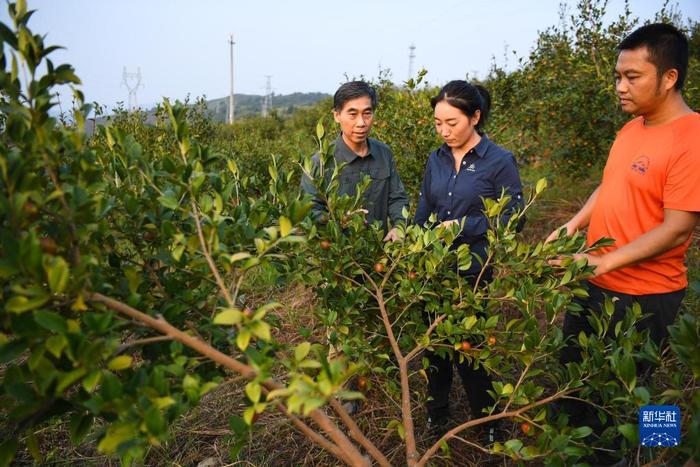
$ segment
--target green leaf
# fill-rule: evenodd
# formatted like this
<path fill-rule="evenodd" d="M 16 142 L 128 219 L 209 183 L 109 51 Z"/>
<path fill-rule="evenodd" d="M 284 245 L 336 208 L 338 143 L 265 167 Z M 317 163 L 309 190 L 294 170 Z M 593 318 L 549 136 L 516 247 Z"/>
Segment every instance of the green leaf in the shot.
<path fill-rule="evenodd" d="M 311 348 L 311 344 L 308 342 L 303 342 L 295 347 L 294 353 L 295 355 L 295 360 L 298 362 L 304 359 L 308 354 Z"/>
<path fill-rule="evenodd" d="M 250 258 L 252 255 L 250 253 L 244 252 L 240 252 L 234 254 L 230 256 L 229 261 L 232 265 L 234 262 L 241 261 L 239 260 Z"/>
<path fill-rule="evenodd" d="M 251 337 L 251 331 L 247 328 L 242 328 L 236 338 L 236 343 L 240 350 L 245 351 L 249 344 Z"/>
<path fill-rule="evenodd" d="M 587 426 L 581 426 L 583 427 L 574 428 L 571 433 L 571 437 L 574 439 L 579 439 L 584 438 L 588 436 L 593 432 L 592 428 L 591 428 Z"/>
<path fill-rule="evenodd" d="M 622 435 L 634 445 L 639 444 L 639 433 L 637 424 L 624 424 L 618 426 L 617 429 Z"/>
<path fill-rule="evenodd" d="M 108 427 L 106 435 L 100 440 L 97 448 L 99 453 L 111 454 L 115 453 L 120 444 L 133 439 L 137 437 L 138 431 L 134 425 L 126 424 L 115 424 Z"/>
<path fill-rule="evenodd" d="M 44 262 L 44 268 L 47 274 L 48 282 L 51 291 L 56 294 L 60 294 L 64 291 L 69 279 L 69 267 L 65 260 L 61 256 L 50 259 L 52 260 Z"/>
<path fill-rule="evenodd" d="M 474 315 L 473 315 L 466 318 L 464 324 L 464 328 L 465 330 L 469 330 L 476 324 L 478 320 L 476 316 Z"/>
<path fill-rule="evenodd" d="M 44 310 L 36 310 L 34 313 L 34 321 L 42 327 L 48 330 L 61 334 L 67 333 L 67 324 L 64 318 L 55 312 Z"/>
<path fill-rule="evenodd" d="M 70 435 L 72 443 L 77 446 L 82 440 L 89 431 L 92 426 L 94 418 L 91 414 L 80 414 L 76 413 L 72 415 L 70 423 Z"/>
<path fill-rule="evenodd" d="M 245 434 L 249 428 L 245 421 L 241 416 L 233 416 L 229 417 L 229 426 L 234 433 L 238 436 Z"/>
<path fill-rule="evenodd" d="M 290 220 L 286 217 L 285 216 L 281 216 L 279 220 L 280 226 L 280 234 L 282 237 L 286 237 L 292 230 L 292 224 Z"/>
<path fill-rule="evenodd" d="M 263 321 L 254 321 L 250 326 L 252 333 L 259 338 L 267 342 L 271 341 L 271 332 L 270 325 Z"/>
<path fill-rule="evenodd" d="M 242 314 L 240 310 L 236 308 L 227 308 L 216 315 L 213 321 L 214 324 L 221 325 L 232 325 L 239 324 L 241 320 Z"/>
<path fill-rule="evenodd" d="M 244 420 L 249 426 L 252 425 L 252 420 L 255 414 L 255 407 L 252 406 L 247 408 L 244 412 L 243 417 Z"/>
<path fill-rule="evenodd" d="M 60 334 L 51 336 L 47 339 L 45 345 L 47 349 L 54 357 L 59 358 L 63 350 L 67 346 L 68 342 L 64 335 Z"/>
<path fill-rule="evenodd" d="M 174 248 L 171 254 L 175 261 L 180 261 L 180 259 L 185 249 L 185 245 L 181 245 Z"/>
<path fill-rule="evenodd" d="M 518 452 L 522 449 L 523 445 L 523 444 L 520 440 L 516 439 L 511 439 L 505 443 L 505 446 L 513 452 Z"/>
<path fill-rule="evenodd" d="M 85 368 L 78 368 L 64 374 L 59 378 L 58 383 L 56 387 L 56 394 L 59 395 L 63 393 L 63 391 L 85 375 L 86 371 Z"/>
<path fill-rule="evenodd" d="M 131 367 L 133 360 L 131 356 L 126 355 L 122 355 L 114 358 L 108 363 L 108 369 L 114 371 L 118 371 L 126 369 Z"/>
<path fill-rule="evenodd" d="M 22 313 L 39 307 L 45 304 L 50 299 L 49 295 L 37 296 L 30 298 L 24 296 L 18 295 L 11 298 L 6 302 L 5 307 L 6 311 L 16 313 Z"/>
<path fill-rule="evenodd" d="M 173 210 L 177 210 L 179 207 L 179 203 L 177 199 L 172 195 L 168 195 L 161 196 L 157 199 L 160 203 L 160 204 L 169 209 Z"/>
<path fill-rule="evenodd" d="M 251 402 L 256 403 L 260 401 L 261 391 L 261 387 L 259 383 L 255 382 L 249 382 L 246 386 L 245 391 L 247 396 Z"/>
<path fill-rule="evenodd" d="M 316 133 L 318 140 L 322 140 L 325 135 L 325 130 L 321 119 L 317 123 L 316 129 Z"/>
<path fill-rule="evenodd" d="M 82 385 L 86 392 L 92 393 L 97 386 L 100 382 L 102 378 L 102 372 L 98 370 L 94 370 L 85 377 L 82 381 Z"/>
<path fill-rule="evenodd" d="M 503 395 L 507 395 L 512 394 L 512 393 L 514 389 L 513 385 L 510 383 L 508 383 L 504 385 L 501 391 L 502 396 Z"/>
<path fill-rule="evenodd" d="M 27 448 L 35 462 L 39 463 L 39 464 L 43 463 L 43 457 L 39 448 L 38 441 L 36 436 L 30 429 L 27 434 L 25 441 Z"/>
<path fill-rule="evenodd" d="M 0 446 L 0 467 L 4 467 L 9 466 L 14 458 L 15 453 L 17 448 L 17 441 L 14 439 L 6 439 Z"/>
<path fill-rule="evenodd" d="M 542 178 L 540 179 L 539 179 L 536 185 L 536 190 L 535 188 L 536 194 L 540 194 L 547 186 L 547 182 L 546 178 Z"/>

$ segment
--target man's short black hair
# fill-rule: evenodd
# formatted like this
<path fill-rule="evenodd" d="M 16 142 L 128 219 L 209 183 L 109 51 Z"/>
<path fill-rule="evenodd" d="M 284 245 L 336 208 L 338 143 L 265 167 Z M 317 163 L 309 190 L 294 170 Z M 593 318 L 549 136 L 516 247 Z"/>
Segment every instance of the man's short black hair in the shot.
<path fill-rule="evenodd" d="M 676 69 L 678 73 L 678 78 L 675 84 L 675 89 L 682 90 L 687 73 L 689 54 L 689 48 L 688 41 L 685 35 L 673 25 L 664 23 L 655 23 L 640 27 L 628 35 L 617 47 L 619 51 L 636 49 L 642 47 L 646 47 L 649 55 L 649 61 L 656 66 L 659 77 L 670 69 Z"/>
<path fill-rule="evenodd" d="M 333 107 L 335 111 L 340 112 L 347 101 L 361 97 L 370 97 L 372 109 L 376 108 L 377 102 L 376 92 L 374 88 L 364 81 L 351 81 L 345 83 L 339 87 L 334 96 Z"/>

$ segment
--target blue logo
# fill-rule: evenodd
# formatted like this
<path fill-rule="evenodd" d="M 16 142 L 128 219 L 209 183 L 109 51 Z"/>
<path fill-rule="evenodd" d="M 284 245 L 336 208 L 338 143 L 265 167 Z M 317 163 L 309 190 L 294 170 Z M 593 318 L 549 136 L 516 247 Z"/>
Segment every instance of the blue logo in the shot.
<path fill-rule="evenodd" d="M 648 405 L 641 407 L 639 414 L 639 437 L 642 445 L 649 447 L 671 447 L 680 445 L 681 435 L 680 424 L 681 420 L 680 407 L 671 405 L 665 406 L 658 406 Z"/>
<path fill-rule="evenodd" d="M 632 163 L 631 168 L 636 172 L 642 175 L 645 175 L 649 169 L 650 161 L 647 156 L 641 156 Z"/>

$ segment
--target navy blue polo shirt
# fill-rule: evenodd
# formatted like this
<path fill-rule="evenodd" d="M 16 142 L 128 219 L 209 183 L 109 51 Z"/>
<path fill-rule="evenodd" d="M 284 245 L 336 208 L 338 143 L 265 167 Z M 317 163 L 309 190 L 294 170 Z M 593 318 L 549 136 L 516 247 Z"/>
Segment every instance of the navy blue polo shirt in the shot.
<path fill-rule="evenodd" d="M 455 161 L 450 148 L 445 143 L 429 156 L 424 175 L 414 222 L 424 226 L 432 213 L 436 213 L 438 222 L 456 219 L 460 221 L 466 216 L 464 228 L 454 243 L 454 248 L 464 243 L 469 244 L 472 252 L 485 261 L 488 243 L 486 233 L 489 227 L 488 218 L 483 214 L 484 206 L 482 198 L 499 199 L 503 187 L 512 198 L 506 209 L 506 220 L 514 211 L 523 207 L 522 185 L 515 159 L 512 153 L 490 141 L 486 136 L 482 135 L 480 142 L 464 156 L 458 172 L 455 168 Z M 480 262 L 475 258 L 466 274 L 478 274 L 481 268 Z"/>

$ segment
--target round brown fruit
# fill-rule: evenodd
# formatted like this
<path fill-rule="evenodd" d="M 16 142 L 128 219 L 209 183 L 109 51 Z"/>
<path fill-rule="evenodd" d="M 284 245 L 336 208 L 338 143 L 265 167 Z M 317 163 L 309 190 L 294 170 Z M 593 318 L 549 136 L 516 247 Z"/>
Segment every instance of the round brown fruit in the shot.
<path fill-rule="evenodd" d="M 57 251 L 57 245 L 55 241 L 50 237 L 45 237 L 40 240 L 40 246 L 42 250 L 45 254 L 51 255 L 55 255 Z"/>
<path fill-rule="evenodd" d="M 367 386 L 367 381 L 366 377 L 362 376 L 361 375 L 358 379 L 358 387 L 360 390 L 364 390 Z"/>
<path fill-rule="evenodd" d="M 381 273 L 383 272 L 385 268 L 384 264 L 380 263 L 376 263 L 374 266 L 374 269 L 376 273 Z"/>
<path fill-rule="evenodd" d="M 34 203 L 30 201 L 26 201 L 23 206 L 23 211 L 25 215 L 26 216 L 31 220 L 35 220 L 37 216 L 39 211 L 37 207 Z"/>
<path fill-rule="evenodd" d="M 323 250 L 327 250 L 330 248 L 331 244 L 331 243 L 329 240 L 325 239 L 320 241 L 320 248 Z"/>
<path fill-rule="evenodd" d="M 523 422 L 520 426 L 522 432 L 527 435 L 531 430 L 532 429 L 531 425 L 527 422 Z"/>
<path fill-rule="evenodd" d="M 147 242 L 151 242 L 155 240 L 157 236 L 157 234 L 155 231 L 151 230 L 147 230 L 143 235 L 144 238 Z"/>
<path fill-rule="evenodd" d="M 471 349 L 471 345 L 470 342 L 466 341 L 463 341 L 461 344 L 461 350 L 464 351 L 468 351 Z"/>
<path fill-rule="evenodd" d="M 492 346 L 496 344 L 497 340 L 495 336 L 492 335 L 488 337 L 488 344 Z"/>
<path fill-rule="evenodd" d="M 246 318 L 250 318 L 253 316 L 253 312 L 251 308 L 247 307 L 246 306 L 243 310 L 243 314 Z"/>
<path fill-rule="evenodd" d="M 411 270 L 408 274 L 408 279 L 410 280 L 414 280 L 418 277 L 417 276 L 416 272 L 412 271 Z"/>

